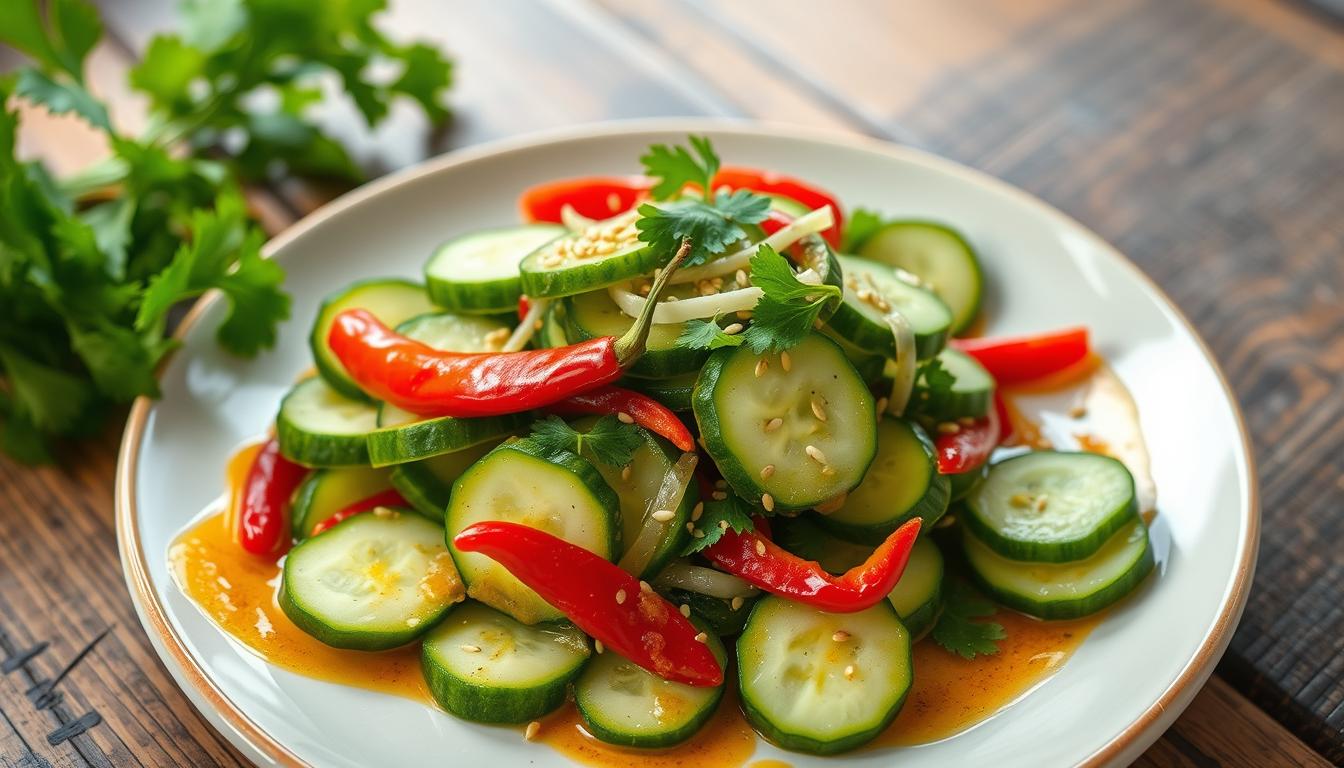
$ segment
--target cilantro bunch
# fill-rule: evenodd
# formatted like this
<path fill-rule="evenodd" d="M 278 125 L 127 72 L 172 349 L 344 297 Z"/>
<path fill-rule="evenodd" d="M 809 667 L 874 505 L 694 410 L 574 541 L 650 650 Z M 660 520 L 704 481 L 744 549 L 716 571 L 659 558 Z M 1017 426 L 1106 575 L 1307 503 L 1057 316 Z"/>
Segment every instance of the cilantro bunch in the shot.
<path fill-rule="evenodd" d="M 0 41 L 26 54 L 32 63 L 0 77 L 0 450 L 25 462 L 49 461 L 52 440 L 98 432 L 110 408 L 140 395 L 157 395 L 155 368 L 174 343 L 164 337 L 173 306 L 213 288 L 223 292 L 230 308 L 217 334 L 223 348 L 246 357 L 274 343 L 277 324 L 290 314 L 281 267 L 260 257 L 263 235 L 248 215 L 241 183 L 288 173 L 355 182 L 361 175 L 344 148 L 308 117 L 324 82 L 338 82 L 371 126 L 385 117 L 393 98 L 410 98 L 436 123 L 448 117 L 441 100 L 452 70 L 436 50 L 422 44 L 398 45 L 385 37 L 370 23 L 381 2 L 326 4 L 320 10 L 301 0 L 195 0 L 184 4 L 181 33 L 156 37 L 130 75 L 130 84 L 149 98 L 149 128 L 143 136 L 129 136 L 112 123 L 106 106 L 86 89 L 85 60 L 104 32 L 96 10 L 85 0 L 16 0 L 6 5 Z M 55 178 L 43 164 L 19 160 L 14 151 L 19 127 L 17 100 L 82 119 L 106 136 L 109 159 L 67 178 Z"/>

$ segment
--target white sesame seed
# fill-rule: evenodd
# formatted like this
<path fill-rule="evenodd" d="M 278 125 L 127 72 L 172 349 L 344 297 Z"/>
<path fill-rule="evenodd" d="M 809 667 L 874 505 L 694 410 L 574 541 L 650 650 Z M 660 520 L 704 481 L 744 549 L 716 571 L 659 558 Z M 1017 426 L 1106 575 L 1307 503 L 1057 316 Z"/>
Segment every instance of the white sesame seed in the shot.
<path fill-rule="evenodd" d="M 617 591 L 615 595 L 615 600 L 618 605 L 624 604 L 627 598 L 626 590 L 622 588 Z"/>
<path fill-rule="evenodd" d="M 731 609 L 735 611 L 740 609 L 744 603 L 744 599 L 740 596 L 735 596 L 731 601 L 730 605 Z"/>
<path fill-rule="evenodd" d="M 379 518 L 388 519 L 394 518 L 398 516 L 397 512 L 387 507 L 379 506 L 374 509 L 373 512 L 374 516 Z"/>
<path fill-rule="evenodd" d="M 1025 508 L 1031 506 L 1031 499 L 1026 493 L 1015 493 L 1010 497 L 1009 502 L 1011 506 L 1019 508 Z"/>
<path fill-rule="evenodd" d="M 818 398 L 814 396 L 811 401 L 811 409 L 814 415 L 818 420 L 823 422 L 827 421 L 827 415 L 822 404 Z"/>
<path fill-rule="evenodd" d="M 703 643 L 707 643 L 708 636 L 705 632 L 701 632 L 696 635 L 694 639 L 698 642 Z"/>
<path fill-rule="evenodd" d="M 886 412 L 889 402 L 888 398 L 884 397 L 880 397 L 877 401 L 876 405 L 876 409 L 879 414 Z"/>
<path fill-rule="evenodd" d="M 747 276 L 744 270 L 738 269 L 735 274 L 735 281 L 740 286 L 747 286 Z"/>
<path fill-rule="evenodd" d="M 698 521 L 703 514 L 704 510 L 704 502 L 697 502 L 692 511 L 691 519 L 694 521 Z"/>
<path fill-rule="evenodd" d="M 693 522 L 686 522 L 685 526 L 688 532 L 692 532 L 696 529 Z"/>
<path fill-rule="evenodd" d="M 730 335 L 736 334 L 742 331 L 744 327 L 742 323 L 734 322 L 723 329 L 724 333 Z"/>
<path fill-rule="evenodd" d="M 540 730 L 541 726 L 538 721 L 531 721 L 526 727 L 524 734 L 525 740 L 530 741 L 534 740 Z"/>
<path fill-rule="evenodd" d="M 847 665 L 844 670 L 844 675 L 847 680 L 853 680 L 856 671 L 854 665 Z"/>
<path fill-rule="evenodd" d="M 596 653 L 601 654 L 604 652 L 605 648 L 601 640 L 595 640 L 595 649 Z"/>
<path fill-rule="evenodd" d="M 828 463 L 823 452 L 814 445 L 809 444 L 805 448 L 805 453 L 815 461 L 823 465 Z"/>
<path fill-rule="evenodd" d="M 699 529 L 694 529 L 692 533 L 693 538 L 699 539 L 704 538 L 705 532 Z"/>
<path fill-rule="evenodd" d="M 775 466 L 772 464 L 768 464 L 760 470 L 760 477 L 764 480 L 768 480 L 775 472 Z"/>
<path fill-rule="evenodd" d="M 689 618 L 691 611 L 691 607 L 687 604 L 682 604 L 679 608 L 682 615 Z"/>
<path fill-rule="evenodd" d="M 851 636 L 846 630 L 838 630 L 833 633 L 832 638 L 833 642 L 845 642 L 849 640 Z"/>
<path fill-rule="evenodd" d="M 479 646 L 471 644 L 462 644 L 460 647 L 461 650 L 466 653 L 478 653 L 482 650 Z"/>
<path fill-rule="evenodd" d="M 711 495 L 712 500 L 725 500 L 727 497 L 727 493 L 723 491 L 714 491 Z"/>
<path fill-rule="evenodd" d="M 758 556 L 764 556 L 766 552 L 766 548 L 764 542 L 758 539 L 755 543 L 755 550 Z"/>
<path fill-rule="evenodd" d="M 782 368 L 785 372 L 789 372 L 791 369 L 791 357 L 787 351 L 780 352 L 780 363 Z"/>
<path fill-rule="evenodd" d="M 651 516 L 655 521 L 662 522 L 667 522 L 673 519 L 675 512 L 671 510 L 661 509 L 653 512 Z"/>
<path fill-rule="evenodd" d="M 653 591 L 651 586 L 648 582 L 641 580 L 639 584 L 641 591 L 646 594 L 651 594 Z"/>
<path fill-rule="evenodd" d="M 779 417 L 775 417 L 766 422 L 763 430 L 768 433 L 772 432 L 780 428 L 783 423 L 783 419 Z"/>
<path fill-rule="evenodd" d="M 727 531 L 729 525 L 727 520 L 723 520 L 721 519 L 718 524 L 721 530 Z"/>
<path fill-rule="evenodd" d="M 632 475 L 632 465 L 628 465 L 622 468 L 621 475 L 622 480 L 629 481 Z"/>
<path fill-rule="evenodd" d="M 617 417 L 620 422 L 627 424 L 634 424 L 634 419 L 629 413 L 623 412 L 618 412 Z"/>
<path fill-rule="evenodd" d="M 936 427 L 937 431 L 941 434 L 957 434 L 961 429 L 959 425 L 953 422 L 939 422 Z"/>
<path fill-rule="evenodd" d="M 753 314 L 752 310 L 740 310 L 735 313 L 737 318 L 743 320 L 747 320 L 752 318 Z"/>
<path fill-rule="evenodd" d="M 773 511 L 774 507 L 774 500 L 772 495 L 768 493 L 762 494 L 761 501 L 762 505 L 766 511 Z"/>
<path fill-rule="evenodd" d="M 1035 508 L 1037 512 L 1042 512 L 1047 508 L 1048 498 L 1045 494 L 1036 499 Z"/>
<path fill-rule="evenodd" d="M 714 488 L 722 490 L 728 487 L 727 481 L 721 478 L 714 482 Z"/>
<path fill-rule="evenodd" d="M 757 360 L 755 368 L 755 376 L 758 378 L 764 375 L 764 374 L 768 368 L 768 361 L 763 357 Z"/>

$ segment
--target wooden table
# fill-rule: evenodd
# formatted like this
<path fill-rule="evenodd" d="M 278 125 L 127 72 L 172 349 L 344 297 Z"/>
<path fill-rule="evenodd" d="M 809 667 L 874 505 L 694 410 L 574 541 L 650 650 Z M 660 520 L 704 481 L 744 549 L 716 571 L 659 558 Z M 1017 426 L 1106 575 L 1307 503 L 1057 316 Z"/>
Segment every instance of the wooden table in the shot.
<path fill-rule="evenodd" d="M 1144 765 L 1323 765 L 1344 760 L 1344 562 L 1338 542 L 1344 528 L 1344 33 L 1328 12 L 1279 0 L 956 0 L 776 2 L 689 0 L 397 0 L 383 23 L 401 35 L 435 39 L 458 59 L 457 121 L 433 143 L 433 152 L 539 128 L 603 119 L 663 115 L 723 115 L 840 128 L 928 149 L 1000 176 L 1048 200 L 1119 246 L 1162 286 L 1199 328 L 1222 362 L 1246 413 L 1259 463 L 1265 524 L 1257 576 L 1244 619 L 1219 672 L 1180 720 L 1141 760 Z M 0 460 L 0 657 L 14 660 L 0 669 L 0 765 L 235 765 L 240 757 L 194 710 L 163 669 L 139 625 L 123 585 L 112 525 L 112 482 L 118 433 L 110 428 L 104 438 L 69 449 L 60 468 L 28 469 Z M 125 65 L 174 15 L 168 0 L 109 0 L 101 4 L 114 39 L 95 53 L 93 79 L 124 124 L 135 125 L 140 107 L 123 86 Z M 332 116 L 371 168 L 399 167 L 423 157 L 425 128 L 413 119 L 399 119 L 373 137 L 359 133 L 337 108 Z M 23 146 L 68 170 L 96 157 L 101 150 L 79 126 L 30 113 Z M 277 231 L 321 202 L 322 196 L 298 185 L 259 191 L 252 198 L 270 231 Z M 60 685 L 61 703 L 38 710 L 24 693 L 39 678 L 50 678 L 110 628 Z"/>

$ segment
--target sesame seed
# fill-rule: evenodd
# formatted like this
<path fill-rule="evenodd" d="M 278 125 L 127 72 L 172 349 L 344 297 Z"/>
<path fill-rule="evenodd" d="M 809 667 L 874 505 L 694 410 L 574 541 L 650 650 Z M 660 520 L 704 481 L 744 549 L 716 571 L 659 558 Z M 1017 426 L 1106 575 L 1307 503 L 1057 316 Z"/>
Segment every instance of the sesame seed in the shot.
<path fill-rule="evenodd" d="M 627 598 L 626 590 L 622 588 L 617 591 L 615 595 L 615 600 L 618 605 L 624 604 Z"/>
<path fill-rule="evenodd" d="M 727 520 L 723 520 L 721 519 L 718 524 L 721 530 L 727 531 L 729 525 Z"/>
<path fill-rule="evenodd" d="M 407 618 L 405 624 L 411 628 L 417 627 L 421 622 L 420 617 L 414 616 Z"/>
<path fill-rule="evenodd" d="M 747 276 L 744 270 L 738 269 L 735 274 L 735 281 L 740 286 L 746 286 L 748 281 Z"/>
<path fill-rule="evenodd" d="M 714 491 L 711 495 L 712 500 L 725 500 L 727 497 L 727 493 L 723 491 Z"/>
<path fill-rule="evenodd" d="M 646 594 L 651 594 L 653 591 L 651 586 L 648 582 L 641 580 L 639 584 L 641 591 Z"/>
<path fill-rule="evenodd" d="M 970 417 L 962 417 L 958 419 L 958 424 L 964 427 L 969 427 L 975 425 L 975 419 Z"/>
<path fill-rule="evenodd" d="M 700 632 L 694 638 L 697 642 L 702 643 L 707 643 L 708 635 L 704 632 Z"/>
<path fill-rule="evenodd" d="M 744 599 L 740 596 L 735 596 L 731 601 L 730 605 L 731 609 L 735 611 L 740 609 L 744 603 Z"/>
<path fill-rule="evenodd" d="M 747 320 L 753 318 L 753 312 L 750 310 L 740 310 L 735 313 L 737 318 L 743 320 Z"/>
<path fill-rule="evenodd" d="M 791 369 L 791 357 L 787 351 L 780 352 L 780 363 L 782 368 L 785 372 L 789 372 Z"/>
<path fill-rule="evenodd" d="M 760 471 L 760 476 L 763 480 L 767 480 L 772 477 L 775 471 L 775 467 L 772 463 L 763 467 Z"/>
<path fill-rule="evenodd" d="M 374 509 L 373 512 L 374 516 L 383 519 L 388 519 L 396 517 L 397 513 L 393 510 L 387 507 L 379 506 Z"/>
<path fill-rule="evenodd" d="M 766 511 L 773 511 L 774 507 L 774 500 L 772 495 L 768 493 L 762 494 L 761 501 L 762 505 Z"/>
<path fill-rule="evenodd" d="M 755 550 L 758 556 L 765 556 L 766 548 L 764 542 L 758 539 L 755 543 Z"/>
<path fill-rule="evenodd" d="M 941 422 L 937 424 L 936 430 L 941 434 L 957 434 L 960 430 L 960 426 L 953 422 Z"/>
<path fill-rule="evenodd" d="M 621 475 L 622 480 L 629 481 L 632 475 L 632 465 L 628 465 L 622 468 Z"/>
<path fill-rule="evenodd" d="M 689 618 L 691 611 L 689 604 L 682 604 L 679 608 L 682 615 Z"/>
<path fill-rule="evenodd" d="M 1025 508 L 1031 506 L 1031 499 L 1027 494 L 1021 493 L 1016 493 L 1011 496 L 1009 500 L 1010 505 L 1019 508 Z"/>
<path fill-rule="evenodd" d="M 601 640 L 595 640 L 595 649 L 596 653 L 601 654 L 604 652 L 605 648 Z"/>
<path fill-rule="evenodd" d="M 694 529 L 692 533 L 693 538 L 699 539 L 704 538 L 705 532 L 699 529 Z"/>
<path fill-rule="evenodd" d="M 1069 414 L 1070 417 L 1076 419 L 1080 419 L 1086 416 L 1087 412 L 1086 408 L 1080 404 L 1070 409 Z"/>
<path fill-rule="evenodd" d="M 779 417 L 775 417 L 766 422 L 763 430 L 768 433 L 772 432 L 780 428 L 783 423 L 783 419 Z"/>
<path fill-rule="evenodd" d="M 834 476 L 836 473 L 835 469 L 829 465 L 823 465 L 821 472 L 822 475 L 827 477 Z"/>
<path fill-rule="evenodd" d="M 823 422 L 827 421 L 827 416 L 822 403 L 818 397 L 814 396 L 811 401 L 811 409 L 816 419 Z"/>
<path fill-rule="evenodd" d="M 736 334 L 742 331 L 744 327 L 742 323 L 734 322 L 723 329 L 724 333 L 730 335 Z"/>
<path fill-rule="evenodd" d="M 617 415 L 618 420 L 626 424 L 634 424 L 634 419 L 629 413 L 623 412 L 619 412 Z"/>
<path fill-rule="evenodd" d="M 692 511 L 691 519 L 695 521 L 699 520 L 704 511 L 704 502 L 697 502 Z"/>
<path fill-rule="evenodd" d="M 686 522 L 685 526 L 688 532 L 692 532 L 696 529 L 693 522 Z"/>
<path fill-rule="evenodd" d="M 538 721 L 531 721 L 526 727 L 524 734 L 525 740 L 530 741 L 534 740 L 540 730 L 541 726 Z"/>
<path fill-rule="evenodd" d="M 844 630 L 838 630 L 833 633 L 832 638 L 833 641 L 839 643 L 848 641 L 852 635 Z"/>
<path fill-rule="evenodd" d="M 717 489 L 726 489 L 728 486 L 727 481 L 721 478 L 714 482 L 714 487 Z"/>
<path fill-rule="evenodd" d="M 459 647 L 463 652 L 470 653 L 478 653 L 482 650 L 479 646 L 471 644 L 463 644 Z"/>
<path fill-rule="evenodd" d="M 608 195 L 606 200 L 608 208 L 612 213 L 619 211 L 620 207 L 620 196 L 616 193 L 613 192 Z"/>
<path fill-rule="evenodd" d="M 764 374 L 768 368 L 768 361 L 763 357 L 757 360 L 755 368 L 755 376 L 758 378 L 764 375 Z"/>
<path fill-rule="evenodd" d="M 673 519 L 675 512 L 671 510 L 661 509 L 652 513 L 651 517 L 658 522 L 667 522 Z"/>
<path fill-rule="evenodd" d="M 879 414 L 885 413 L 889 404 L 888 398 L 884 397 L 880 397 L 877 401 L 876 405 L 876 409 Z"/>
<path fill-rule="evenodd" d="M 825 456 L 820 449 L 813 445 L 808 444 L 805 448 L 805 453 L 815 461 L 823 465 L 828 463 Z"/>
<path fill-rule="evenodd" d="M 1045 494 L 1036 499 L 1035 508 L 1037 512 L 1042 512 L 1047 508 L 1048 498 Z"/>
<path fill-rule="evenodd" d="M 847 680 L 852 680 L 855 676 L 856 671 L 854 665 L 847 665 L 844 670 L 844 675 Z"/>

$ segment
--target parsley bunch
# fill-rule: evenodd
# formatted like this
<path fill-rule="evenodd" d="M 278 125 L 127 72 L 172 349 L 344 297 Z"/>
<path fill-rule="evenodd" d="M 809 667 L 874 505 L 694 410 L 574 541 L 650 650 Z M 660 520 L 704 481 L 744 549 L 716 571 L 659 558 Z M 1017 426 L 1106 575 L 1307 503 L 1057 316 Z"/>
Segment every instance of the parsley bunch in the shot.
<path fill-rule="evenodd" d="M 259 257 L 264 236 L 248 216 L 240 182 L 288 172 L 354 181 L 360 174 L 345 150 L 308 119 L 323 77 L 337 79 L 371 125 L 385 117 L 392 98 L 409 97 L 436 123 L 448 116 L 439 99 L 451 76 L 448 64 L 428 45 L 395 45 L 371 25 L 378 1 L 314 8 L 302 0 L 222 0 L 184 4 L 182 33 L 156 37 L 130 75 L 131 85 L 149 98 L 151 128 L 142 136 L 126 135 L 112 123 L 106 106 L 85 88 L 84 63 L 104 32 L 96 10 L 85 0 L 17 0 L 6 5 L 0 40 L 27 55 L 32 63 L 0 77 L 0 451 L 27 462 L 49 461 L 52 439 L 96 433 L 110 407 L 141 395 L 157 395 L 154 370 L 174 342 L 164 338 L 170 311 L 179 302 L 218 288 L 230 303 L 217 340 L 230 352 L 248 356 L 274 343 L 276 325 L 290 314 L 280 266 Z M 14 152 L 20 119 L 11 102 L 20 99 L 56 114 L 76 115 L 104 134 L 111 154 L 107 160 L 70 177 L 56 179 L 42 163 L 20 161 Z M 393 70 L 390 77 L 371 80 L 373 65 Z"/>

